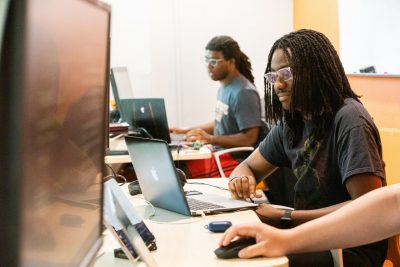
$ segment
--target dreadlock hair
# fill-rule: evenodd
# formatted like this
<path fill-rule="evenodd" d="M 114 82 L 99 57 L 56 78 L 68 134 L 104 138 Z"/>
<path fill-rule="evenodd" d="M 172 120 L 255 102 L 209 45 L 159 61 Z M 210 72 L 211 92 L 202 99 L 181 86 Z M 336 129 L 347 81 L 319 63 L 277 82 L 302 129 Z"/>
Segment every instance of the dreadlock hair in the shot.
<path fill-rule="evenodd" d="M 228 60 L 234 58 L 236 63 L 236 67 L 240 73 L 246 77 L 251 83 L 254 83 L 254 77 L 252 74 L 252 70 L 251 63 L 247 55 L 242 52 L 238 44 L 235 40 L 228 36 L 216 36 L 210 40 L 206 46 L 206 50 L 218 51 L 222 52 L 225 59 Z"/>
<path fill-rule="evenodd" d="M 283 122 L 288 126 L 289 146 L 293 147 L 301 140 L 304 123 L 304 119 L 311 120 L 314 127 L 313 133 L 315 142 L 319 140 L 329 131 L 332 122 L 336 113 L 343 104 L 345 98 L 352 98 L 360 102 L 359 97 L 351 88 L 338 55 L 332 44 L 326 36 L 319 32 L 307 29 L 303 29 L 285 35 L 276 41 L 272 47 L 268 57 L 268 61 L 265 73 L 270 72 L 272 56 L 277 49 L 282 49 L 291 69 L 293 76 L 293 80 L 291 92 L 291 102 L 289 110 L 283 110 L 282 106 L 273 89 L 273 86 L 264 79 L 264 91 L 266 119 L 268 123 L 274 123 Z"/>

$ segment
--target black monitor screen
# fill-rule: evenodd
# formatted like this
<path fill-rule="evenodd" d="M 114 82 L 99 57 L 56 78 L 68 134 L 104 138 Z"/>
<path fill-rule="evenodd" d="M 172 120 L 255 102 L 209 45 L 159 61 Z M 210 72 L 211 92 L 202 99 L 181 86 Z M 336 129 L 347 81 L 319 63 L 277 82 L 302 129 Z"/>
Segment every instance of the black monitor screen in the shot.
<path fill-rule="evenodd" d="M 17 259 L 17 266 L 88 266 L 101 244 L 102 220 L 102 179 L 104 175 L 104 160 L 108 101 L 109 35 L 110 7 L 96 1 L 74 0 L 28 0 L 26 1 L 11 1 L 10 16 L 4 38 L 4 48 L 12 54 L 2 52 L 2 71 L 10 72 L 9 76 L 2 75 L 1 85 L 6 86 L 10 93 L 0 95 L 7 98 L 10 107 L 6 108 L 9 114 L 2 115 L 9 124 L 8 132 L 0 137 L 9 137 L 8 144 L 1 144 L 2 154 L 7 152 L 6 164 L 1 166 L 7 176 L 1 179 L 13 179 L 14 182 L 3 182 L 11 191 L 15 191 L 15 196 L 8 195 L 3 189 L 0 196 L 11 204 L 0 208 L 9 215 L 1 226 L 15 234 L 7 253 Z M 16 242 L 14 248 L 12 242 Z"/>

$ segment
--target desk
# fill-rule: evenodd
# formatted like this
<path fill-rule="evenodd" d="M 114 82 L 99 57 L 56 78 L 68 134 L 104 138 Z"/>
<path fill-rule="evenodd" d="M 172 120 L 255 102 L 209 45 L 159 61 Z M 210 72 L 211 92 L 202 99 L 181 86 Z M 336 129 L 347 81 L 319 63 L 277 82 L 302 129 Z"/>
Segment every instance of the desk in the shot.
<path fill-rule="evenodd" d="M 127 185 L 122 188 L 128 196 L 135 208 L 142 217 L 145 223 L 155 236 L 158 249 L 151 252 L 159 267 L 202 266 L 210 267 L 215 266 L 288 266 L 288 259 L 284 257 L 269 258 L 239 259 L 222 260 L 217 258 L 214 253 L 222 234 L 208 232 L 203 226 L 214 220 L 230 220 L 233 224 L 253 222 L 258 222 L 259 220 L 254 211 L 242 211 L 231 213 L 227 213 L 202 217 L 188 217 L 161 209 L 155 208 L 156 212 L 154 217 L 150 221 L 149 217 L 154 211 L 142 198 L 130 196 L 127 190 Z M 117 241 L 106 230 L 103 247 L 100 253 L 104 253 L 98 259 L 93 267 L 119 266 L 124 267 L 133 265 L 127 260 L 113 258 L 113 249 L 119 247 Z M 184 190 L 197 190 L 207 193 L 221 194 L 229 196 L 229 192 L 218 189 L 207 185 L 187 184 Z M 210 179 L 193 179 L 188 182 L 201 182 L 227 187 L 227 179 L 223 178 Z M 141 262 L 138 266 L 145 266 Z"/>
<path fill-rule="evenodd" d="M 187 148 L 181 149 L 178 154 L 176 149 L 171 149 L 173 160 L 189 160 L 204 159 L 208 159 L 212 157 L 212 154 L 210 150 L 207 146 L 202 146 L 199 150 L 195 150 Z M 120 163 L 131 163 L 131 159 L 129 155 L 109 155 L 105 157 L 105 163 L 109 164 Z M 110 139 L 109 146 L 111 150 L 127 150 L 126 144 L 123 136 L 115 139 L 113 138 Z"/>

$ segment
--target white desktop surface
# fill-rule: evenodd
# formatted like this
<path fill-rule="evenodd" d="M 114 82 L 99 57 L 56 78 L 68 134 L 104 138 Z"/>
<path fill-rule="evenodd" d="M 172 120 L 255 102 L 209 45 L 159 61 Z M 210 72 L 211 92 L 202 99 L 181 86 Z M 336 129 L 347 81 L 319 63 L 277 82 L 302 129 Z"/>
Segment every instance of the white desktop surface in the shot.
<path fill-rule="evenodd" d="M 218 233 L 213 233 L 203 227 L 211 221 L 216 220 L 229 220 L 234 224 L 252 222 L 260 221 L 253 211 L 242 211 L 212 215 L 208 215 L 204 217 L 190 217 L 181 215 L 176 213 L 161 209 L 155 207 L 155 215 L 149 220 L 149 216 L 154 213 L 154 209 L 144 201 L 141 195 L 137 196 L 130 196 L 127 189 L 127 185 L 123 185 L 123 190 L 128 196 L 135 208 L 142 217 L 145 223 L 155 236 L 158 249 L 151 253 L 159 267 L 202 266 L 210 267 L 213 266 L 288 266 L 288 261 L 287 257 L 266 258 L 262 257 L 251 259 L 231 259 L 227 260 L 219 259 L 215 256 L 214 251 L 217 247 L 222 234 Z M 119 266 L 133 266 L 128 260 L 114 258 L 113 253 L 113 249 L 119 247 L 118 243 L 110 233 L 106 230 L 104 239 L 104 243 L 94 267 Z M 205 185 L 186 184 L 184 190 L 197 190 L 206 193 L 211 193 L 229 196 L 229 192 Z M 192 179 L 188 182 L 202 182 L 227 187 L 227 178 L 211 178 L 209 179 Z M 145 266 L 140 261 L 135 266 Z"/>
<path fill-rule="evenodd" d="M 197 150 L 186 148 L 181 149 L 179 152 L 175 149 L 172 149 L 171 152 L 173 160 L 185 160 L 206 159 L 211 158 L 212 154 L 210 150 L 207 146 L 203 146 Z M 105 157 L 105 163 L 109 164 L 120 163 L 130 163 L 131 159 L 129 155 L 109 155 Z M 126 144 L 123 135 L 118 138 L 110 138 L 109 144 L 110 150 L 127 150 Z"/>

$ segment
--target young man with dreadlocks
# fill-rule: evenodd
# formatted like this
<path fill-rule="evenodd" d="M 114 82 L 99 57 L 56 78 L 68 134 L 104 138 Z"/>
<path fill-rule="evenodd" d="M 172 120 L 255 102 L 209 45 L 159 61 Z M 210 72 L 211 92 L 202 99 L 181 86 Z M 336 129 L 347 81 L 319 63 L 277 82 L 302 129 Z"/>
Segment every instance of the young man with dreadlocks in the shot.
<path fill-rule="evenodd" d="M 300 30 L 283 36 L 275 42 L 269 54 L 265 77 L 266 122 L 277 124 L 254 152 L 233 171 L 230 177 L 229 187 L 233 195 L 238 198 L 249 198 L 257 197 L 256 184 L 265 178 L 278 167 L 288 167 L 292 169 L 297 179 L 294 189 L 294 211 L 276 209 L 266 204 L 260 205 L 256 212 L 263 221 L 274 226 L 289 227 L 301 224 L 332 212 L 368 192 L 385 185 L 385 172 L 379 133 L 371 117 L 361 103 L 356 93 L 352 91 L 337 53 L 327 37 L 321 33 L 311 30 Z M 382 266 L 386 256 L 387 239 L 375 243 L 343 250 L 344 266 Z M 292 266 L 299 266 L 302 262 L 306 266 L 329 266 L 330 253 L 320 253 L 313 257 L 309 255 L 288 255 Z M 324 229 L 320 229 L 318 234 L 324 235 Z"/>
<path fill-rule="evenodd" d="M 242 52 L 237 42 L 229 36 L 216 36 L 210 40 L 206 46 L 206 53 L 204 59 L 208 73 L 211 79 L 219 82 L 220 86 L 218 90 L 214 121 L 201 125 L 186 129 L 178 128 L 171 128 L 170 132 L 186 134 L 187 141 L 199 141 L 203 143 L 210 144 L 217 148 L 227 148 L 245 146 L 252 146 L 256 147 L 262 139 L 261 134 L 262 133 L 261 106 L 260 97 L 254 85 L 254 79 L 252 72 L 251 64 L 246 54 Z M 204 177 L 218 175 L 216 166 L 207 168 L 200 167 L 200 169 L 209 169 L 204 172 L 194 170 L 196 166 L 202 166 L 202 163 L 209 163 L 209 161 L 191 161 L 187 163 L 192 170 L 192 177 Z M 231 165 L 231 172 L 237 164 L 236 160 Z"/>

